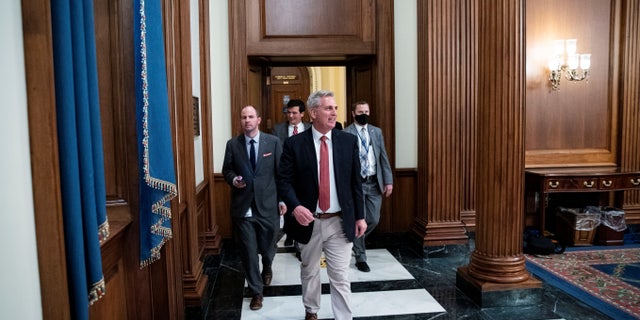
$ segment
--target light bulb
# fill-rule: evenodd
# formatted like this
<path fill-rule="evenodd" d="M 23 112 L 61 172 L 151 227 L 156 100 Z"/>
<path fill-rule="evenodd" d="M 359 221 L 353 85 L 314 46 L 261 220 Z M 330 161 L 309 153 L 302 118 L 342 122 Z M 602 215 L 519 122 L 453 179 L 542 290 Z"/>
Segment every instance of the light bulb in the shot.
<path fill-rule="evenodd" d="M 553 54 L 556 56 L 562 56 L 564 53 L 564 49 L 565 41 L 563 40 L 555 40 L 553 44 Z"/>
<path fill-rule="evenodd" d="M 590 69 L 590 58 L 591 54 L 581 54 L 580 57 L 580 65 L 581 69 L 586 70 Z"/>
<path fill-rule="evenodd" d="M 571 55 L 576 53 L 577 43 L 577 39 L 568 39 L 565 41 L 566 47 L 566 51 L 567 55 Z"/>
<path fill-rule="evenodd" d="M 577 69 L 579 64 L 578 55 L 574 53 L 575 54 L 568 54 L 567 59 L 567 64 L 569 69 L 573 70 Z"/>
<path fill-rule="evenodd" d="M 560 68 L 560 62 L 558 57 L 556 56 L 557 57 L 552 57 L 548 62 L 548 64 L 549 70 L 553 71 L 561 69 Z"/>

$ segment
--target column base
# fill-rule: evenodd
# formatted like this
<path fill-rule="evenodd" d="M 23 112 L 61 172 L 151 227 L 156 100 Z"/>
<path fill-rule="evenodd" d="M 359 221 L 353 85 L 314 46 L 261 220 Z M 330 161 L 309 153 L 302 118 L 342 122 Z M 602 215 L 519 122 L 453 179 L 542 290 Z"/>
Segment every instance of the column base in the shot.
<path fill-rule="evenodd" d="M 531 276 L 528 280 L 518 283 L 508 284 L 480 281 L 468 275 L 468 266 L 458 267 L 456 278 L 456 285 L 461 291 L 475 302 L 480 308 L 526 306 L 537 305 L 541 304 L 543 295 L 542 282 L 536 279 Z"/>

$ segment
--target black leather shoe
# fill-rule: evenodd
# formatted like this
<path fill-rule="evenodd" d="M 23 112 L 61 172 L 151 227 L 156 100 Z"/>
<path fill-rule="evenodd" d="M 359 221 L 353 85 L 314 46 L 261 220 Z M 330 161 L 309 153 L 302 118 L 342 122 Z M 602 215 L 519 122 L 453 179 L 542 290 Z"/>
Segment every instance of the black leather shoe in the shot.
<path fill-rule="evenodd" d="M 364 272 L 370 272 L 370 268 L 366 262 L 356 262 L 356 266 L 359 271 Z"/>
<path fill-rule="evenodd" d="M 317 320 L 318 318 L 316 313 L 310 313 L 306 312 L 305 316 L 305 320 Z"/>
<path fill-rule="evenodd" d="M 263 296 L 262 294 L 258 294 L 253 297 L 250 303 L 250 309 L 253 310 L 258 310 L 262 308 L 263 304 Z"/>
<path fill-rule="evenodd" d="M 263 285 L 268 286 L 270 285 L 272 281 L 273 273 L 271 269 L 269 268 L 265 268 L 262 273 L 262 275 Z"/>

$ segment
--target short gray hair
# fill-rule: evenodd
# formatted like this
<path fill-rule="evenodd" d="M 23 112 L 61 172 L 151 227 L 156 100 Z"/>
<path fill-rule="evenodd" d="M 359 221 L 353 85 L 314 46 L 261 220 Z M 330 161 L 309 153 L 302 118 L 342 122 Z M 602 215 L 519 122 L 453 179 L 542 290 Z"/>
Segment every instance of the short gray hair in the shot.
<path fill-rule="evenodd" d="M 320 100 L 325 97 L 334 97 L 334 93 L 332 91 L 326 90 L 319 90 L 317 91 L 312 93 L 309 97 L 307 103 L 307 108 L 310 109 L 314 109 L 318 108 L 320 104 Z"/>

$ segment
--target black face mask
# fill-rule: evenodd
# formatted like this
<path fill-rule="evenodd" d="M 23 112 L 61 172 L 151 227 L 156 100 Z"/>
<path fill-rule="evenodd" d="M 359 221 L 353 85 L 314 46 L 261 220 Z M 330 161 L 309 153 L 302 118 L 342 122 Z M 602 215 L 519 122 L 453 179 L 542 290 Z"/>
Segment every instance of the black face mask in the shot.
<path fill-rule="evenodd" d="M 359 114 L 354 117 L 357 123 L 364 126 L 365 125 L 367 124 L 369 119 L 369 115 L 367 114 Z"/>

